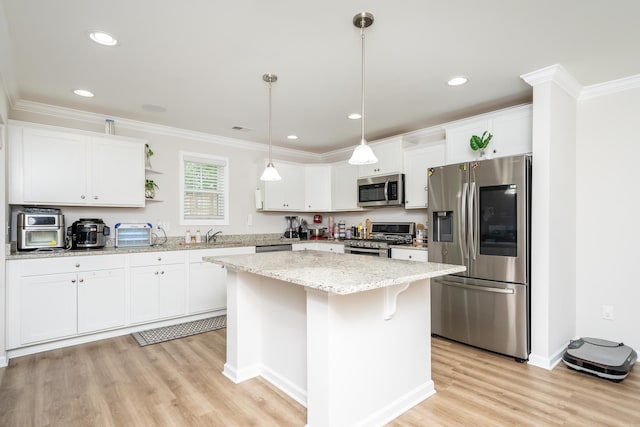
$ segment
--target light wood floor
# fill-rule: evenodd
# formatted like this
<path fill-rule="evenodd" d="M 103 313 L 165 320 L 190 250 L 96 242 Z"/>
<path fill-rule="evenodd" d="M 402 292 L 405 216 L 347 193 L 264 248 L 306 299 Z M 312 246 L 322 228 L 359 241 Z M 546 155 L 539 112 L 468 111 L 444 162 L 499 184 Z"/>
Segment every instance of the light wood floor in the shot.
<path fill-rule="evenodd" d="M 225 357 L 225 329 L 196 336 L 141 348 L 128 336 L 12 359 L 9 367 L 0 370 L 0 426 L 305 426 L 306 409 L 259 378 L 235 385 L 221 374 Z M 437 393 L 388 425 L 394 427 L 417 426 L 544 426 L 548 425 L 597 426 L 640 426 L 640 372 L 637 367 L 624 382 L 616 383 L 570 370 L 562 364 L 550 371 L 518 363 L 510 359 L 440 339 L 433 339 L 433 375 Z"/>

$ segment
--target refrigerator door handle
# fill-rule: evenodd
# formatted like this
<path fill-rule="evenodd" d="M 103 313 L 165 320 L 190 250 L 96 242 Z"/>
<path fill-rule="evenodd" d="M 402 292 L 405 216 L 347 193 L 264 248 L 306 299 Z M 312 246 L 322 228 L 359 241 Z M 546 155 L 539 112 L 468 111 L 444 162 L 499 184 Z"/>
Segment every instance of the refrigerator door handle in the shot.
<path fill-rule="evenodd" d="M 477 230 L 475 226 L 475 219 L 476 215 L 475 204 L 475 197 L 476 183 L 472 182 L 470 187 L 469 204 L 468 210 L 469 212 L 469 227 L 468 232 L 469 240 L 470 258 L 474 260 L 476 259 L 476 252 Z"/>
<path fill-rule="evenodd" d="M 490 287 L 475 285 L 470 285 L 441 279 L 437 282 L 444 285 L 462 288 L 472 290 L 484 292 L 488 292 L 504 294 L 514 294 L 514 289 L 508 288 L 498 288 Z"/>
<path fill-rule="evenodd" d="M 467 244 L 467 209 L 468 183 L 464 182 L 462 190 L 461 211 L 460 221 L 461 223 L 461 232 L 458 233 L 458 239 L 462 247 L 464 255 L 464 258 L 468 258 L 469 256 Z"/>

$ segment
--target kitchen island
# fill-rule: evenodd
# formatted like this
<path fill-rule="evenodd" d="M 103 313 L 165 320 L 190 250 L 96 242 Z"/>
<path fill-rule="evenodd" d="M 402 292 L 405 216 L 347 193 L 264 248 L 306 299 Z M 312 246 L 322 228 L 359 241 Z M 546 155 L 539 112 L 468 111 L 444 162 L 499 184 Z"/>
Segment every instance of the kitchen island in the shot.
<path fill-rule="evenodd" d="M 383 425 L 436 392 L 431 376 L 430 313 L 430 278 L 465 271 L 464 266 L 394 260 L 360 255 L 350 255 L 312 251 L 279 252 L 204 258 L 227 268 L 227 360 L 222 373 L 236 383 L 258 376 L 263 377 L 307 408 L 307 427 Z"/>

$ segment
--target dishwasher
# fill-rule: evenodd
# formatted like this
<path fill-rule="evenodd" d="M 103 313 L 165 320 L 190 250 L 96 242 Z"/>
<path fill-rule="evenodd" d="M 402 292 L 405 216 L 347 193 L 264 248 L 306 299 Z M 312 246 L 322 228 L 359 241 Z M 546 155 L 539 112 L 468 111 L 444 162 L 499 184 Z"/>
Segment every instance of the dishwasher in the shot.
<path fill-rule="evenodd" d="M 256 248 L 256 253 L 274 252 L 283 251 L 292 251 L 292 244 L 286 244 L 282 243 L 284 244 L 275 244 L 257 245 Z"/>

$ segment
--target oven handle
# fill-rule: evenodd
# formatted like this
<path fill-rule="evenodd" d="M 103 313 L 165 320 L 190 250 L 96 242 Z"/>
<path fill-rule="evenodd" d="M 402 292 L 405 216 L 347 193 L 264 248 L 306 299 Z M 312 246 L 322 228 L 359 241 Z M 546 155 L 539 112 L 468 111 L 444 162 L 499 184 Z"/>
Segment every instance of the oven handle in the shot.
<path fill-rule="evenodd" d="M 345 247 L 345 253 L 351 253 L 356 254 L 360 253 L 365 254 L 380 254 L 383 252 L 388 250 L 389 249 L 381 248 L 383 249 L 377 248 L 379 249 L 373 248 L 351 247 Z"/>
<path fill-rule="evenodd" d="M 465 289 L 474 290 L 484 292 L 488 292 L 506 294 L 514 294 L 514 289 L 508 288 L 498 288 L 482 286 L 464 284 L 456 282 L 445 280 L 440 280 L 437 282 L 444 285 L 457 287 Z"/>

